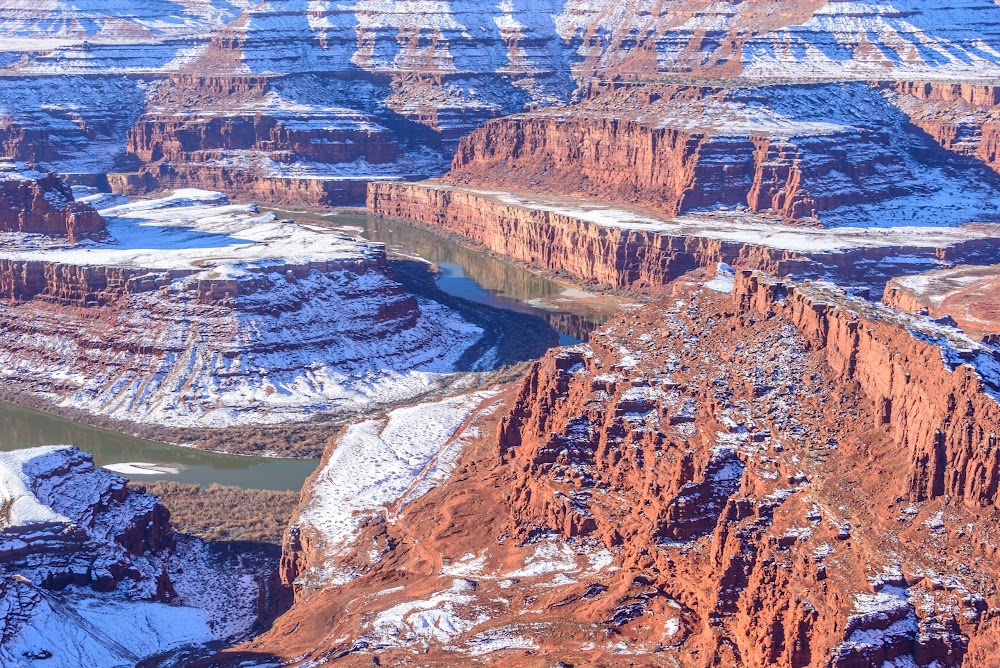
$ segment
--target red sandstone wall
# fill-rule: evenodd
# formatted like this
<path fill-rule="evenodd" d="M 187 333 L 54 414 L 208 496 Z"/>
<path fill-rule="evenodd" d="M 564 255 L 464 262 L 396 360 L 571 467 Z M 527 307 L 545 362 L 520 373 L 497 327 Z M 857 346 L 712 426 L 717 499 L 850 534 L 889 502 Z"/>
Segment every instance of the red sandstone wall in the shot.
<path fill-rule="evenodd" d="M 1000 431 L 1000 405 L 987 392 L 977 373 L 964 365 L 952 370 L 945 365 L 937 345 L 917 340 L 898 325 L 815 299 L 795 285 L 782 283 L 754 272 L 738 273 L 735 295 L 743 307 L 765 313 L 771 310 L 791 320 L 814 345 L 824 350 L 828 362 L 844 380 L 857 382 L 864 393 L 880 407 L 879 421 L 910 460 L 910 498 L 919 501 L 947 495 L 963 499 L 970 506 L 984 506 L 1000 504 L 1000 449 L 997 435 Z"/>
<path fill-rule="evenodd" d="M 620 289 L 659 292 L 670 281 L 695 268 L 713 267 L 720 261 L 738 267 L 760 269 L 776 275 L 805 271 L 820 264 L 850 276 L 859 260 L 876 260 L 898 254 L 952 258 L 989 243 L 976 241 L 941 249 L 897 247 L 805 256 L 800 253 L 781 251 L 750 243 L 720 241 L 702 237 L 678 236 L 600 226 L 563 214 L 504 203 L 494 198 L 459 189 L 418 183 L 371 183 L 368 188 L 368 210 L 376 215 L 417 222 L 445 232 L 457 234 L 493 252 L 549 270 L 564 272 L 578 279 Z"/>
<path fill-rule="evenodd" d="M 72 244 L 83 238 L 98 235 L 104 231 L 106 223 L 92 206 L 74 201 L 70 188 L 57 176 L 50 174 L 37 180 L 13 178 L 5 179 L 0 174 L 0 231 L 36 233 L 68 237 Z"/>

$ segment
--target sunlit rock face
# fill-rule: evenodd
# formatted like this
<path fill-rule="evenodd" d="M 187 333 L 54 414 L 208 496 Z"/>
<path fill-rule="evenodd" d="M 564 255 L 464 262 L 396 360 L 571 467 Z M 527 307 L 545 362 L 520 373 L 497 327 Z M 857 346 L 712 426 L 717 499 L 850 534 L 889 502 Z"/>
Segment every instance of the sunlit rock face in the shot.
<path fill-rule="evenodd" d="M 428 390 L 442 376 L 456 370 L 466 349 L 478 340 L 483 331 L 446 308 L 407 293 L 391 276 L 383 247 L 260 214 L 253 205 L 233 205 L 220 193 L 188 190 L 157 199 L 125 203 L 123 198 L 95 196 L 109 222 L 105 239 L 72 245 L 41 235 L 10 234 L 0 240 L 0 288 L 7 298 L 2 310 L 5 380 L 63 406 L 117 419 L 158 425 L 211 427 L 303 420 L 317 413 L 368 407 L 407 398 Z"/>
<path fill-rule="evenodd" d="M 672 75 L 778 82 L 819 79 L 991 81 L 1000 70 L 1000 8 L 987 0 L 967 0 L 958 8 L 920 0 L 877 2 L 646 3 L 574 2 L 412 2 L 275 0 L 263 3 L 151 3 L 110 7 L 53 2 L 43 8 L 9 1 L 0 10 L 0 91 L 10 90 L 0 108 L 0 148 L 6 155 L 41 162 L 45 168 L 81 174 L 129 173 L 118 185 L 127 193 L 186 186 L 226 190 L 240 196 L 267 196 L 316 206 L 363 201 L 363 181 L 443 174 L 455 140 L 490 118 L 582 99 L 594 79 L 629 81 Z M 154 158 L 157 137 L 183 147 L 174 157 Z M 987 157 L 995 153 L 991 134 L 975 149 Z M 164 95 L 164 89 L 190 90 L 191 95 Z M 304 118 L 313 118 L 314 128 L 301 128 Z M 245 97 L 250 88 L 260 93 L 256 101 Z M 363 150 L 333 150 L 337 144 Z"/>

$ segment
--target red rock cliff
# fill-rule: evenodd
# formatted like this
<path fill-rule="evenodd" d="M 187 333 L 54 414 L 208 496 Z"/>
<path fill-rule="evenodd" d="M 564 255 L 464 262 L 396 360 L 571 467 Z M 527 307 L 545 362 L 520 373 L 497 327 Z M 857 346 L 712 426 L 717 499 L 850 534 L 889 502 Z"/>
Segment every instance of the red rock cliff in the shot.
<path fill-rule="evenodd" d="M 800 87 L 798 96 L 816 101 L 814 113 L 803 117 L 801 108 L 787 107 L 786 93 L 779 88 L 751 90 L 651 86 L 595 87 L 584 102 L 570 106 L 491 120 L 461 140 L 446 180 L 453 183 L 529 190 L 543 184 L 547 192 L 587 196 L 651 207 L 669 216 L 700 208 L 743 206 L 755 212 L 774 212 L 789 221 L 822 221 L 825 213 L 846 206 L 883 201 L 910 192 L 912 175 L 901 169 L 898 143 L 907 141 L 901 129 L 885 117 L 886 102 L 866 87 Z M 849 126 L 825 107 L 836 97 L 857 116 Z"/>
<path fill-rule="evenodd" d="M 75 201 L 68 185 L 55 174 L 42 174 L 17 165 L 5 164 L 0 165 L 0 231 L 35 233 L 57 236 L 67 236 L 70 242 L 75 243 L 83 238 L 101 234 L 105 228 L 105 221 L 92 206 Z"/>
<path fill-rule="evenodd" d="M 897 246 L 853 249 L 841 252 L 809 252 L 785 251 L 749 241 L 729 241 L 691 234 L 675 234 L 623 227 L 605 226 L 589 222 L 573 214 L 574 203 L 568 201 L 564 207 L 554 206 L 531 207 L 532 195 L 525 195 L 521 203 L 484 192 L 430 183 L 371 183 L 368 188 L 368 208 L 373 214 L 427 225 L 433 231 L 457 235 L 491 251 L 548 270 L 563 272 L 577 279 L 614 288 L 659 292 L 667 283 L 697 267 L 713 267 L 720 261 L 734 266 L 759 269 L 778 275 L 827 271 L 858 280 L 868 267 L 878 267 L 881 260 L 902 254 L 928 258 L 957 259 L 977 252 L 996 252 L 995 240 L 974 240 L 940 248 Z"/>
<path fill-rule="evenodd" d="M 735 293 L 743 306 L 763 313 L 776 312 L 791 320 L 815 348 L 822 350 L 828 363 L 843 380 L 856 382 L 864 394 L 878 406 L 877 424 L 884 428 L 909 460 L 909 497 L 918 501 L 949 495 L 973 506 L 991 506 L 1000 503 L 1000 451 L 997 440 L 1000 410 L 996 397 L 995 377 L 980 375 L 971 364 L 990 369 L 996 362 L 992 349 L 955 349 L 941 336 L 933 333 L 915 336 L 906 331 L 911 325 L 906 316 L 859 300 L 849 301 L 835 291 L 812 290 L 772 280 L 759 273 L 741 272 Z"/>

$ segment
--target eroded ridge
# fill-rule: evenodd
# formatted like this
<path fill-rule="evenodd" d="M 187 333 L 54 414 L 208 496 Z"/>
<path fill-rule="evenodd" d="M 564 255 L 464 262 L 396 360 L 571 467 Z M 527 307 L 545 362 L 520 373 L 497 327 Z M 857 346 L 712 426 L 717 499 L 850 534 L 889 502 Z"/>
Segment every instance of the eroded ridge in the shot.
<path fill-rule="evenodd" d="M 448 421 L 466 443 L 449 477 L 406 505 L 398 522 L 390 499 L 332 553 L 286 544 L 286 563 L 326 573 L 351 573 L 334 581 L 297 580 L 297 603 L 274 629 L 241 650 L 282 658 L 292 666 L 338 656 L 345 665 L 364 665 L 375 654 L 384 665 L 404 665 L 416 649 L 426 665 L 465 665 L 474 657 L 517 659 L 520 665 L 576 664 L 633 665 L 637 654 L 651 665 L 927 665 L 987 661 L 995 628 L 995 433 L 1000 423 L 989 344 L 977 344 L 953 327 L 853 298 L 828 283 L 795 284 L 745 270 L 729 284 L 677 282 L 669 299 L 630 310 L 595 333 L 589 344 L 554 350 L 530 369 L 522 382 L 500 394 L 501 408 L 468 421 L 467 402 Z M 332 493 L 320 475 L 304 493 L 306 508 Z M 349 431 L 331 452 L 349 448 Z"/>

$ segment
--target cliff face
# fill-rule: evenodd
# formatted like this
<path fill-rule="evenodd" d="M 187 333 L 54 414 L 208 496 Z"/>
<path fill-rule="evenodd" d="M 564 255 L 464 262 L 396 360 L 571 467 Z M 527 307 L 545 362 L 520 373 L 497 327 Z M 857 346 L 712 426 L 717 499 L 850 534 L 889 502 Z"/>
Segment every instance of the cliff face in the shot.
<path fill-rule="evenodd" d="M 70 243 L 75 243 L 83 238 L 100 236 L 105 230 L 105 221 L 91 205 L 75 201 L 71 191 L 64 181 L 54 174 L 44 174 L 31 170 L 20 164 L 0 162 L 0 231 L 32 233 L 67 237 Z"/>
<path fill-rule="evenodd" d="M 929 324 L 882 309 L 866 313 L 842 294 L 821 284 L 797 285 L 746 272 L 738 274 L 732 298 L 678 281 L 669 299 L 629 311 L 593 334 L 590 344 L 555 350 L 529 369 L 522 382 L 476 409 L 461 401 L 431 420 L 427 409 L 376 424 L 353 425 L 332 444 L 325 470 L 304 491 L 303 508 L 330 508 L 354 518 L 346 535 L 337 516 L 303 510 L 302 521 L 343 537 L 331 552 L 290 533 L 286 546 L 286 576 L 297 585 L 297 603 L 269 633 L 219 660 L 224 666 L 261 655 L 296 666 L 335 655 L 345 665 L 367 665 L 375 652 L 383 665 L 404 665 L 417 647 L 430 665 L 466 665 L 474 658 L 546 667 L 556 660 L 579 665 L 632 665 L 638 653 L 651 665 L 845 667 L 892 664 L 957 666 L 985 659 L 995 639 L 996 573 L 989 529 L 997 500 L 990 435 L 1000 427 L 998 406 L 972 370 L 944 362 L 941 346 L 909 333 Z M 409 471 L 393 493 L 351 497 L 350 457 L 381 457 L 381 441 L 398 454 L 410 430 L 438 435 L 442 421 L 450 426 L 432 450 L 460 443 L 462 455 L 442 471 L 438 456 Z M 337 506 L 341 496 L 386 504 L 360 514 Z M 396 468 L 379 465 L 379 485 L 388 485 Z M 500 410 L 484 407 L 499 398 Z"/>
<path fill-rule="evenodd" d="M 827 275 L 856 283 L 870 283 L 880 288 L 893 272 L 912 273 L 912 265 L 895 266 L 894 257 L 924 258 L 930 269 L 938 258 L 981 262 L 997 250 L 996 238 L 973 239 L 947 233 L 937 240 L 910 232 L 892 239 L 873 229 L 871 237 L 839 237 L 835 234 L 788 231 L 785 241 L 774 239 L 775 222 L 769 219 L 756 226 L 736 217 L 692 219 L 677 223 L 647 216 L 641 212 L 615 209 L 582 201 L 512 195 L 436 184 L 372 183 L 368 192 L 368 210 L 376 215 L 421 223 L 447 233 L 453 233 L 503 256 L 613 288 L 655 292 L 663 290 L 668 282 L 697 267 L 713 267 L 721 261 L 736 267 L 758 268 L 773 274 Z"/>
<path fill-rule="evenodd" d="M 401 150 L 392 141 L 387 131 L 365 117 L 336 116 L 328 118 L 310 118 L 308 123 L 299 119 L 225 113 L 214 118 L 202 113 L 194 118 L 182 119 L 173 116 L 143 116 L 128 136 L 127 151 L 145 162 L 154 162 L 164 159 L 180 162 L 197 162 L 220 157 L 222 150 L 280 151 L 288 154 L 288 159 L 300 158 L 329 163 L 351 162 L 360 159 L 373 163 L 390 162 L 399 156 Z"/>
<path fill-rule="evenodd" d="M 740 206 L 754 212 L 772 212 L 788 221 L 837 222 L 839 209 L 877 205 L 917 193 L 940 190 L 942 184 L 923 175 L 942 162 L 920 137 L 910 132 L 899 114 L 879 93 L 863 85 L 826 85 L 720 89 L 653 86 L 594 87 L 582 104 L 489 121 L 461 141 L 446 180 L 453 183 L 519 189 L 543 188 L 552 193 L 589 196 L 651 207 L 669 216 L 693 210 Z"/>
<path fill-rule="evenodd" d="M 914 124 L 927 133 L 944 148 L 964 156 L 977 158 L 995 171 L 1000 172 L 1000 87 L 993 85 L 980 85 L 969 83 L 919 82 L 905 82 L 896 84 L 893 90 L 895 103 L 906 113 Z"/>
<path fill-rule="evenodd" d="M 327 206 L 356 204 L 364 200 L 366 180 L 407 174 L 415 175 L 439 162 L 430 133 L 427 146 L 412 146 L 408 122 L 398 122 L 392 129 L 382 124 L 374 100 L 363 101 L 364 93 L 346 93 L 354 99 L 341 99 L 348 84 L 334 80 L 299 80 L 276 77 L 220 74 L 216 76 L 179 75 L 151 86 L 146 110 L 128 132 L 124 162 L 139 166 L 135 172 L 115 173 L 108 178 L 114 192 L 136 194 L 172 188 L 195 187 L 222 190 L 238 197 L 288 204 Z M 338 98 L 343 107 L 329 107 L 328 97 Z"/>
<path fill-rule="evenodd" d="M 760 312 L 774 312 L 787 316 L 813 345 L 824 352 L 828 363 L 845 381 L 856 381 L 862 391 L 878 408 L 877 423 L 887 431 L 901 452 L 909 453 L 909 497 L 917 502 L 947 495 L 973 506 L 994 506 L 1000 500 L 995 425 L 1000 418 L 996 395 L 1000 378 L 995 371 L 1000 352 L 990 344 L 976 344 L 958 330 L 941 326 L 934 321 L 903 315 L 883 307 L 845 299 L 836 290 L 804 289 L 777 282 L 758 274 L 741 273 L 735 292 L 741 303 Z"/>
<path fill-rule="evenodd" d="M 133 557 L 172 548 L 175 542 L 169 524 L 169 513 L 154 496 L 128 489 L 124 478 L 93 465 L 91 456 L 71 447 L 53 447 L 3 453 L 3 489 L 5 514 L 0 532 L 0 555 L 7 573 L 16 573 L 48 589 L 61 589 L 70 584 L 106 591 L 125 581 L 130 584 L 144 580 L 153 598 L 168 599 L 175 593 L 166 573 L 144 571 L 146 565 Z M 19 489 L 19 480 L 24 480 L 24 489 Z"/>

